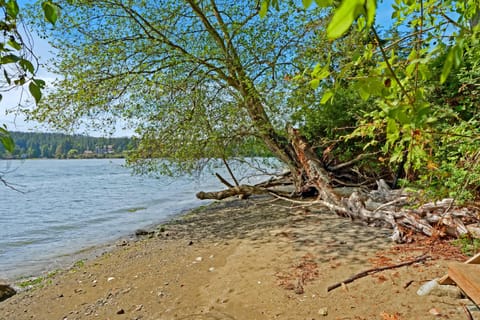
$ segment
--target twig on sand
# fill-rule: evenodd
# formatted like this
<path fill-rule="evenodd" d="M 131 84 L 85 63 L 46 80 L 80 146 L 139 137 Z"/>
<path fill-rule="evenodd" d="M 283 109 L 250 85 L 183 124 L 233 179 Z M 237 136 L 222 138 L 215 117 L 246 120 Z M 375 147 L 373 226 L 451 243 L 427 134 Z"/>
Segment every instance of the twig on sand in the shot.
<path fill-rule="evenodd" d="M 401 263 L 394 265 L 374 268 L 366 270 L 362 272 L 356 274 L 343 281 L 330 286 L 327 288 L 327 292 L 329 292 L 339 287 L 343 284 L 347 284 L 352 282 L 356 280 L 367 276 L 373 274 L 386 270 L 391 269 L 393 269 L 409 265 L 420 262 L 422 262 L 430 258 L 431 257 L 427 255 L 423 255 L 413 260 Z"/>

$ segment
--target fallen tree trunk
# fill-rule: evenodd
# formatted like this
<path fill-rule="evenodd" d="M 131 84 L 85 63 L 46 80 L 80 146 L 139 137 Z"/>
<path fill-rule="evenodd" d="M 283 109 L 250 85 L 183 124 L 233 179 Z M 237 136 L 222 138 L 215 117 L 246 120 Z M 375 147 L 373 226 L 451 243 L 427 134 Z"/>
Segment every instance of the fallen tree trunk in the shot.
<path fill-rule="evenodd" d="M 271 194 L 286 196 L 290 195 L 289 194 L 279 191 L 266 188 L 259 187 L 247 185 L 241 185 L 237 186 L 233 186 L 225 190 L 213 192 L 204 192 L 202 191 L 197 193 L 196 196 L 199 199 L 203 200 L 208 199 L 221 200 L 230 197 L 234 196 L 238 196 L 243 199 L 248 197 L 252 195 Z"/>
<path fill-rule="evenodd" d="M 256 194 L 266 194 L 270 193 L 265 189 L 259 188 L 247 185 L 241 185 L 239 186 L 233 186 L 225 190 L 213 192 L 204 192 L 202 191 L 197 193 L 196 196 L 199 199 L 203 200 L 208 199 L 221 200 L 230 197 L 235 196 L 239 196 L 243 198 Z"/>
<path fill-rule="evenodd" d="M 441 237 L 446 236 L 457 236 L 468 233 L 465 223 L 467 221 L 478 221 L 478 210 L 471 211 L 455 206 L 453 199 L 445 199 L 420 205 L 414 201 L 414 194 L 409 194 L 403 190 L 393 190 L 383 179 L 377 180 L 377 189 L 369 190 L 362 188 L 332 188 L 332 182 L 335 177 L 331 175 L 309 144 L 295 129 L 288 127 L 288 132 L 294 149 L 301 165 L 298 172 L 290 176 L 301 176 L 304 180 L 301 191 L 307 192 L 312 188 L 316 190 L 317 198 L 304 203 L 308 204 L 323 206 L 335 213 L 372 226 L 381 226 L 393 229 L 392 240 L 399 243 L 406 242 L 411 234 L 420 233 L 429 236 Z M 224 181 L 223 182 L 229 189 L 215 192 L 200 192 L 196 194 L 199 199 L 214 199 L 218 200 L 233 196 L 239 196 L 243 198 L 256 194 L 268 194 L 285 199 L 291 199 L 302 195 L 298 193 L 294 194 L 279 191 L 271 188 L 268 182 L 255 186 L 242 185 L 234 186 Z M 295 189 L 298 190 L 298 180 L 295 184 Z M 275 181 L 269 181 L 274 186 Z"/>

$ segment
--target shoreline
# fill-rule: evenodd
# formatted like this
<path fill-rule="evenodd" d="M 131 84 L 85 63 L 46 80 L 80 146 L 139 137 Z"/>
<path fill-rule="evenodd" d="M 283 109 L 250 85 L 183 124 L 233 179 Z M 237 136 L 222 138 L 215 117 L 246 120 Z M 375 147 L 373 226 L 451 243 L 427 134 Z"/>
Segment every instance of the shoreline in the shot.
<path fill-rule="evenodd" d="M 162 226 L 176 220 L 181 219 L 181 217 L 211 204 L 212 202 L 207 203 L 209 204 L 202 205 L 188 209 L 183 209 L 178 212 L 167 215 L 158 222 L 150 223 L 140 228 L 133 230 L 128 233 L 111 239 L 111 240 L 87 246 L 73 252 L 65 253 L 52 254 L 52 261 L 40 263 L 38 265 L 34 265 L 23 267 L 22 271 L 8 274 L 0 279 L 0 280 L 11 284 L 19 293 L 33 287 L 31 286 L 23 287 L 20 283 L 29 282 L 35 282 L 41 278 L 46 279 L 50 278 L 51 274 L 68 271 L 70 269 L 74 268 L 76 264 L 83 263 L 99 257 L 129 243 L 140 241 L 151 235 Z"/>
<path fill-rule="evenodd" d="M 432 307 L 448 319 L 461 319 L 463 313 L 458 297 L 417 296 L 416 291 L 425 282 L 445 274 L 447 258 L 463 259 L 445 246 L 435 251 L 439 244 L 430 246 L 425 244 L 395 245 L 388 238 L 390 230 L 359 225 L 321 209 L 310 207 L 302 207 L 267 197 L 256 197 L 248 200 L 232 200 L 216 202 L 191 210 L 163 224 L 157 225 L 153 233 L 121 246 L 117 246 L 107 253 L 87 261 L 83 265 L 55 274 L 43 285 L 29 291 L 22 292 L 0 304 L 0 320 L 13 319 L 95 319 L 203 319 L 380 319 L 398 314 L 398 319 L 432 319 Z M 328 293 L 326 287 L 366 269 L 410 260 L 426 252 L 432 257 L 429 261 L 398 269 L 384 271 L 374 276 L 368 276 Z"/>

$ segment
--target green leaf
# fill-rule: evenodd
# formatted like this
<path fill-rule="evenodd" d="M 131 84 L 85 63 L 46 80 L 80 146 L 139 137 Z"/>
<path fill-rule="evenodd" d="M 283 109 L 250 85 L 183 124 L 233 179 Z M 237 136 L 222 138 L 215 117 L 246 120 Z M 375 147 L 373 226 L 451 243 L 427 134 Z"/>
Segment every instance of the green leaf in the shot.
<path fill-rule="evenodd" d="M 31 94 L 34 98 L 36 103 L 40 103 L 39 102 L 41 99 L 42 95 L 40 87 L 33 81 L 29 83 L 29 90 Z"/>
<path fill-rule="evenodd" d="M 304 8 L 309 8 L 311 5 L 313 1 L 314 0 L 302 0 L 302 5 L 303 3 Z"/>
<path fill-rule="evenodd" d="M 44 80 L 38 79 L 33 79 L 34 83 L 41 89 L 43 89 L 44 88 L 46 83 L 45 82 Z"/>
<path fill-rule="evenodd" d="M 333 0 L 315 0 L 316 3 L 318 7 L 327 7 L 332 5 L 333 4 Z"/>
<path fill-rule="evenodd" d="M 370 26 L 374 23 L 375 19 L 376 9 L 376 0 L 366 0 L 365 5 L 366 9 L 367 25 Z"/>
<path fill-rule="evenodd" d="M 25 59 L 21 59 L 19 62 L 19 64 L 22 68 L 24 71 L 28 71 L 33 74 L 35 71 L 35 69 L 32 63 L 29 61 Z"/>
<path fill-rule="evenodd" d="M 0 64 L 16 63 L 21 59 L 17 56 L 12 54 L 4 56 L 0 59 Z"/>
<path fill-rule="evenodd" d="M 455 54 L 451 47 L 448 52 L 443 66 L 441 75 L 440 76 L 440 83 L 443 84 L 446 80 L 454 64 L 454 56 Z"/>
<path fill-rule="evenodd" d="M 20 50 L 21 49 L 21 45 L 14 40 L 15 39 L 11 39 L 7 41 L 7 44 L 11 47 L 16 50 Z"/>
<path fill-rule="evenodd" d="M 387 123 L 386 131 L 387 135 L 388 136 L 395 141 L 399 136 L 399 128 L 395 120 L 391 118 L 388 118 Z"/>
<path fill-rule="evenodd" d="M 3 73 L 4 71 L 4 77 L 6 81 L 8 84 L 9 85 L 11 85 L 11 79 L 8 74 L 6 70 L 4 68 Z"/>
<path fill-rule="evenodd" d="M 263 18 L 267 15 L 269 5 L 269 1 L 267 0 L 263 0 L 261 4 L 260 10 L 259 13 L 260 17 Z"/>
<path fill-rule="evenodd" d="M 341 4 L 336 10 L 327 28 L 327 35 L 330 40 L 336 39 L 342 36 L 350 27 L 354 21 L 358 16 L 361 12 L 363 8 L 363 0 L 344 0 Z"/>
<path fill-rule="evenodd" d="M 15 19 L 17 18 L 19 11 L 19 7 L 16 1 L 17 0 L 9 0 L 6 4 L 5 6 L 7 15 Z"/>
<path fill-rule="evenodd" d="M 56 22 L 58 18 L 58 13 L 59 9 L 57 5 L 50 1 L 44 1 L 42 4 L 43 12 L 44 10 L 44 15 L 47 21 L 54 25 Z"/>
<path fill-rule="evenodd" d="M 458 67 L 462 63 L 463 57 L 463 53 L 464 41 L 465 40 L 461 39 L 457 42 L 457 44 L 449 48 L 442 70 L 442 72 L 440 76 L 440 83 L 442 84 L 446 81 L 449 74 L 452 69 Z"/>
<path fill-rule="evenodd" d="M 317 89 L 319 87 L 320 83 L 320 79 L 316 78 L 310 81 L 310 85 L 312 89 Z"/>
<path fill-rule="evenodd" d="M 359 94 L 362 99 L 362 100 L 367 101 L 370 97 L 370 93 L 368 89 L 364 86 L 359 86 L 358 91 Z"/>
<path fill-rule="evenodd" d="M 13 139 L 8 131 L 4 128 L 0 127 L 0 142 L 7 151 L 11 153 L 13 152 L 15 148 L 15 144 Z"/>
<path fill-rule="evenodd" d="M 325 92 L 324 93 L 320 102 L 321 104 L 325 104 L 333 97 L 334 93 L 332 90 L 328 90 Z"/>

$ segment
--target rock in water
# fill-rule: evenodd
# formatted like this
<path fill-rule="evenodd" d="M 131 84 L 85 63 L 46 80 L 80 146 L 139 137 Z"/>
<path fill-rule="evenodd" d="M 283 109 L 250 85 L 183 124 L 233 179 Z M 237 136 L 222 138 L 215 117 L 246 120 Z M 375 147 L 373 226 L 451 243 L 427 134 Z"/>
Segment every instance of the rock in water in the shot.
<path fill-rule="evenodd" d="M 16 291 L 9 285 L 5 283 L 0 281 L 0 302 L 5 300 L 11 297 L 16 294 Z"/>
<path fill-rule="evenodd" d="M 138 229 L 135 231 L 135 235 L 138 236 L 148 235 L 148 231 L 143 229 Z"/>

